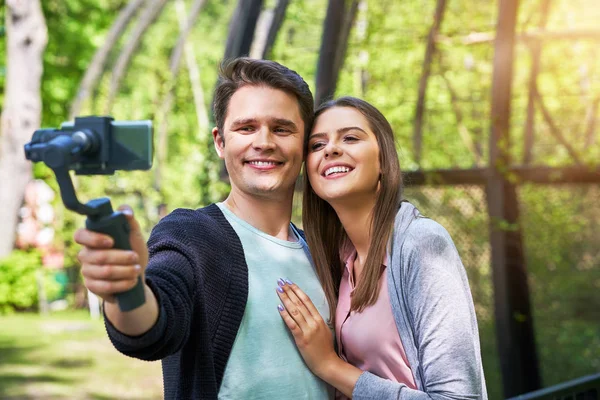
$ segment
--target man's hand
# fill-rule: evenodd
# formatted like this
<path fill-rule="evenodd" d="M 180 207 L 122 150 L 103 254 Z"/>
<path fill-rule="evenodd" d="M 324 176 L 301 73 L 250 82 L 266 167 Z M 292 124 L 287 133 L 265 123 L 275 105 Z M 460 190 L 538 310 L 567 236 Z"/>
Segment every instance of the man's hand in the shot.
<path fill-rule="evenodd" d="M 134 218 L 131 208 L 127 206 L 123 206 L 118 209 L 125 214 L 130 224 L 130 242 L 132 250 L 113 249 L 113 240 L 109 236 L 84 229 L 79 229 L 74 236 L 76 242 L 85 246 L 78 254 L 78 258 L 82 265 L 82 273 L 84 277 L 85 286 L 93 293 L 112 304 L 116 302 L 115 294 L 124 292 L 134 287 L 138 278 L 143 272 L 148 262 L 148 250 L 138 222 Z"/>

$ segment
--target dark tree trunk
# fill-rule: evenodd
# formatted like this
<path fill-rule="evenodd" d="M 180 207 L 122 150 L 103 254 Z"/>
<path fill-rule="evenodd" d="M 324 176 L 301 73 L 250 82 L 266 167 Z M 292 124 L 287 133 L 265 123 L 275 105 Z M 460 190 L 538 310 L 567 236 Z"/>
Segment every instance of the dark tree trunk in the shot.
<path fill-rule="evenodd" d="M 504 397 L 508 398 L 540 388 L 540 379 L 531 310 L 522 236 L 519 218 L 519 207 L 515 185 L 505 178 L 511 164 L 510 153 L 510 119 L 515 33 L 518 5 L 518 0 L 500 0 L 494 59 L 494 68 L 492 85 L 491 130 L 489 145 L 490 157 L 490 173 L 486 190 L 489 216 L 492 272 L 494 287 L 494 296 L 497 340 L 503 381 Z"/>

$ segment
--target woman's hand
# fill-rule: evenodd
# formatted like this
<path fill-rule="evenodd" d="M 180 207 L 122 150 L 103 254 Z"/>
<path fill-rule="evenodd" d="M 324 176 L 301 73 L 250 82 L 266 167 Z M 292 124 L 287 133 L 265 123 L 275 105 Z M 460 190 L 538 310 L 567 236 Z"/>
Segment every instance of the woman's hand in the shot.
<path fill-rule="evenodd" d="M 334 350 L 332 332 L 310 299 L 298 286 L 287 280 L 279 279 L 277 293 L 283 304 L 278 306 L 279 311 L 281 316 L 293 335 L 296 344 L 305 362 L 314 374 L 322 378 L 332 364 L 340 360 Z"/>
<path fill-rule="evenodd" d="M 297 346 L 306 364 L 314 374 L 337 389 L 349 398 L 352 398 L 352 393 L 358 379 L 363 372 L 359 369 L 339 358 L 334 349 L 331 331 L 308 296 L 296 285 L 287 280 L 279 279 L 277 293 L 283 304 L 278 306 L 280 314 L 293 335 Z"/>

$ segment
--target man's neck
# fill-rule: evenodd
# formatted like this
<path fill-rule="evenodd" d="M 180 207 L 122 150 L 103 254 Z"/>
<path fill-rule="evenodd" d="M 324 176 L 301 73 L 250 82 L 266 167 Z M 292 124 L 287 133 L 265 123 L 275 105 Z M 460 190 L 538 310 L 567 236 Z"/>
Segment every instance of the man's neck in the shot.
<path fill-rule="evenodd" d="M 253 196 L 232 190 L 223 204 L 238 217 L 245 221 L 254 227 L 263 232 L 282 240 L 290 240 L 290 226 L 292 210 L 293 191 L 287 196 L 274 198 Z"/>

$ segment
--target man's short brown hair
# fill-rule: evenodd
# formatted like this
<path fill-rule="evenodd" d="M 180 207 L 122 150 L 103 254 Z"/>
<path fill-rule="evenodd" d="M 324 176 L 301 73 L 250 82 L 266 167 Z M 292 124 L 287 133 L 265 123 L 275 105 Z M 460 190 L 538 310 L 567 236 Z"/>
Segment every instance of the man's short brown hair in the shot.
<path fill-rule="evenodd" d="M 283 91 L 296 97 L 301 115 L 305 126 L 305 142 L 312 125 L 314 114 L 314 102 L 312 94 L 306 82 L 298 73 L 274 61 L 243 57 L 222 61 L 219 72 L 219 81 L 216 88 L 213 103 L 213 113 L 219 133 L 223 138 L 223 126 L 227 115 L 229 102 L 234 93 L 240 88 L 247 85 L 264 86 Z"/>

